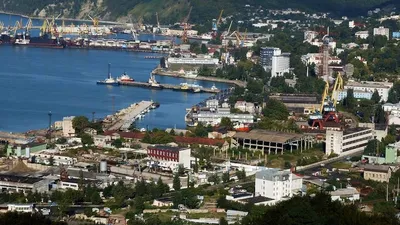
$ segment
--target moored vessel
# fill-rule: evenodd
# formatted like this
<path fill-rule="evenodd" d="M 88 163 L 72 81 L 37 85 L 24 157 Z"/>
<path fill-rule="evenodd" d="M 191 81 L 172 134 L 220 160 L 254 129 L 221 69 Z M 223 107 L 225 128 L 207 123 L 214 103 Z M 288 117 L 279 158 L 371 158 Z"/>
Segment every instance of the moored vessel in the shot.
<path fill-rule="evenodd" d="M 104 85 L 118 86 L 119 84 L 119 83 L 116 79 L 112 78 L 110 70 L 111 64 L 108 64 L 108 77 L 104 80 L 97 81 L 97 84 Z"/>
<path fill-rule="evenodd" d="M 156 89 L 161 89 L 163 88 L 156 80 L 153 74 L 151 72 L 150 74 L 150 79 L 149 77 L 148 83 L 149 83 L 151 88 Z"/>
<path fill-rule="evenodd" d="M 117 81 L 120 82 L 134 82 L 135 80 L 130 77 L 125 71 L 121 76 L 117 78 Z"/>

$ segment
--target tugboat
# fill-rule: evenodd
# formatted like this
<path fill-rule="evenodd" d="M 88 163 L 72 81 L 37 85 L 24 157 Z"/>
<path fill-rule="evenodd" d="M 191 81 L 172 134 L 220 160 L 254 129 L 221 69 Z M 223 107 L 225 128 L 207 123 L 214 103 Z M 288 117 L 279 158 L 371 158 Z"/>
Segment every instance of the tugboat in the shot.
<path fill-rule="evenodd" d="M 107 79 L 101 81 L 97 81 L 97 84 L 101 85 L 105 85 L 118 86 L 119 84 L 119 82 L 115 79 L 111 77 L 111 75 L 110 68 L 111 64 L 108 64 L 108 78 L 105 78 Z"/>
<path fill-rule="evenodd" d="M 151 88 L 156 89 L 163 89 L 163 88 L 156 80 L 153 74 L 150 73 L 150 79 L 149 77 L 148 83 L 149 83 Z"/>
<path fill-rule="evenodd" d="M 219 90 L 215 85 L 214 83 L 210 89 L 214 91 L 218 91 Z"/>
<path fill-rule="evenodd" d="M 128 75 L 127 74 L 125 71 L 118 79 L 117 77 L 117 81 L 120 82 L 134 82 L 135 80 L 133 79 Z"/>

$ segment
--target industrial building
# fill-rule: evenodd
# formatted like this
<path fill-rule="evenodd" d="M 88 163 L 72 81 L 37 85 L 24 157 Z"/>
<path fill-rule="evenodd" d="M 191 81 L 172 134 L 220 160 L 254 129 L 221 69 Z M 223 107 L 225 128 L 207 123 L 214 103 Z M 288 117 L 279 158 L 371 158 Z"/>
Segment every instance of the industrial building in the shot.
<path fill-rule="evenodd" d="M 297 94 L 275 93 L 271 93 L 269 96 L 270 99 L 274 99 L 283 102 L 290 112 L 298 113 L 307 115 L 314 112 L 314 110 L 319 108 L 321 104 L 319 98 L 321 98 L 317 95 L 311 94 Z"/>
<path fill-rule="evenodd" d="M 200 123 L 207 124 L 213 124 L 215 125 L 220 123 L 222 118 L 226 117 L 230 119 L 233 122 L 243 123 L 250 124 L 254 123 L 254 116 L 251 114 L 244 114 L 230 113 L 230 108 L 216 108 L 218 109 L 214 112 L 210 111 L 200 111 L 196 113 L 193 114 L 193 119 Z"/>
<path fill-rule="evenodd" d="M 382 101 L 387 101 L 389 89 L 393 87 L 393 83 L 389 82 L 380 82 L 366 81 L 358 82 L 351 80 L 349 80 L 344 86 L 343 90 L 338 92 L 337 97 L 338 101 L 343 100 L 346 96 L 347 98 L 347 90 L 352 89 L 353 89 L 355 99 L 356 98 L 367 99 L 371 99 L 372 95 L 375 91 L 376 90 L 381 98 Z"/>
<path fill-rule="evenodd" d="M 254 150 L 259 150 L 269 154 L 273 152 L 276 154 L 280 153 L 282 154 L 286 151 L 301 150 L 299 151 L 305 150 L 311 147 L 313 142 L 310 137 L 302 134 L 271 131 L 262 130 L 258 129 L 254 129 L 249 132 L 240 132 L 236 133 L 233 137 L 233 144 L 247 149 Z"/>
<path fill-rule="evenodd" d="M 166 170 L 175 171 L 178 167 L 180 165 L 187 169 L 191 169 L 191 150 L 188 148 L 184 148 L 174 147 L 162 145 L 154 145 L 148 147 L 147 150 L 148 157 L 151 158 L 152 162 L 151 161 L 150 166 L 156 166 Z"/>
<path fill-rule="evenodd" d="M 168 66 L 169 65 L 176 64 L 181 64 L 200 65 L 207 65 L 214 66 L 219 64 L 219 60 L 215 58 L 186 58 L 180 57 L 182 58 L 169 57 L 167 61 Z"/>
<path fill-rule="evenodd" d="M 34 153 L 41 151 L 46 149 L 47 144 L 46 143 L 42 143 L 32 142 L 27 144 L 21 145 L 10 145 L 8 146 L 6 155 L 9 156 L 15 156 L 19 157 L 30 158 L 31 154 Z"/>
<path fill-rule="evenodd" d="M 330 130 L 330 129 L 326 131 L 325 150 L 326 155 L 329 155 L 333 153 L 339 155 L 344 152 L 351 151 L 355 152 L 356 151 L 362 151 L 366 146 L 369 141 L 373 139 L 373 130 L 370 128 L 352 128 L 354 129 L 338 130 Z"/>
<path fill-rule="evenodd" d="M 389 182 L 390 178 L 391 178 L 392 170 L 390 166 L 386 165 L 365 165 L 364 170 L 364 179 L 367 180 L 371 180 L 379 182 Z"/>
<path fill-rule="evenodd" d="M 53 183 L 52 182 L 51 180 L 44 179 L 44 178 L 25 176 L 12 175 L 0 174 L 0 189 L 2 192 L 6 191 L 25 192 L 23 193 L 30 192 L 41 192 L 39 193 L 47 192 L 49 189 L 49 184 Z"/>
<path fill-rule="evenodd" d="M 377 152 L 374 154 L 367 155 L 363 154 L 362 157 L 363 162 L 365 162 L 369 164 L 390 164 L 397 163 L 398 161 L 398 150 L 399 148 L 394 144 L 388 144 L 390 145 L 386 146 L 385 151 L 380 153 L 378 152 Z"/>
<path fill-rule="evenodd" d="M 75 136 L 75 129 L 73 128 L 73 124 L 72 122 L 74 118 L 74 116 L 69 116 L 71 117 L 64 117 L 62 123 L 63 136 L 66 137 L 71 137 Z"/>

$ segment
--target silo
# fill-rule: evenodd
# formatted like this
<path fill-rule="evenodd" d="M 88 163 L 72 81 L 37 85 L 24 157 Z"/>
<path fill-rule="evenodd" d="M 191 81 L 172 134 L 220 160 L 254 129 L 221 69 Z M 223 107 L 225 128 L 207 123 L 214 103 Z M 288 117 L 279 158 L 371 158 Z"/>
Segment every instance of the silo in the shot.
<path fill-rule="evenodd" d="M 20 152 L 22 152 L 21 147 L 22 146 L 18 146 L 16 149 L 16 153 L 15 151 L 17 157 L 20 157 L 22 153 Z"/>
<path fill-rule="evenodd" d="M 106 173 L 107 171 L 107 161 L 105 160 L 101 160 L 100 163 L 100 172 L 102 173 Z"/>
<path fill-rule="evenodd" d="M 30 157 L 30 148 L 27 147 L 25 150 L 25 157 L 29 159 Z"/>

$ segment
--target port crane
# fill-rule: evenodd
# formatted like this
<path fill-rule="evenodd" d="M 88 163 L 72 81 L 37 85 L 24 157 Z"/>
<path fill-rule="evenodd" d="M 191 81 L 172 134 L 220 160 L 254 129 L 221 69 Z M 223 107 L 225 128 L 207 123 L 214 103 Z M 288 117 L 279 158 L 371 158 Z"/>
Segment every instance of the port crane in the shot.
<path fill-rule="evenodd" d="M 224 11 L 223 8 L 220 12 L 218 19 L 213 19 L 212 24 L 213 37 L 215 38 L 217 36 L 218 30 L 218 26 L 220 25 L 222 18 L 222 16 Z"/>
<path fill-rule="evenodd" d="M 161 33 L 161 30 L 159 21 L 158 12 L 155 13 L 156 17 L 157 27 L 155 33 Z"/>
<path fill-rule="evenodd" d="M 96 34 L 98 34 L 99 19 L 96 17 L 89 16 L 91 15 L 89 13 L 88 17 L 92 20 L 94 29 Z"/>
<path fill-rule="evenodd" d="M 188 43 L 188 37 L 187 33 L 188 27 L 188 20 L 189 20 L 192 9 L 192 5 L 189 10 L 188 14 L 184 19 L 182 23 L 184 28 L 182 38 L 182 42 L 184 43 Z"/>

